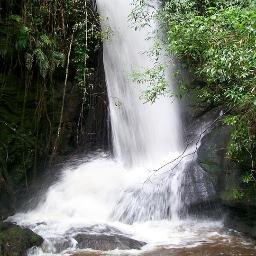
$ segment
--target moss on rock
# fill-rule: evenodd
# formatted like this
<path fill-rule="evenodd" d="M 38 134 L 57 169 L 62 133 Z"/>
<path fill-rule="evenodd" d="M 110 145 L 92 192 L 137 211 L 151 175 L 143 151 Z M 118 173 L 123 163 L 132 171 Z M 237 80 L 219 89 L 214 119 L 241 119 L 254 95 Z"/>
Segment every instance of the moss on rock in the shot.
<path fill-rule="evenodd" d="M 25 256 L 28 249 L 35 246 L 40 246 L 43 242 L 43 238 L 36 234 L 32 231 L 29 229 L 21 227 L 11 223 L 3 223 L 1 224 L 0 225 L 0 255 L 5 256 Z"/>

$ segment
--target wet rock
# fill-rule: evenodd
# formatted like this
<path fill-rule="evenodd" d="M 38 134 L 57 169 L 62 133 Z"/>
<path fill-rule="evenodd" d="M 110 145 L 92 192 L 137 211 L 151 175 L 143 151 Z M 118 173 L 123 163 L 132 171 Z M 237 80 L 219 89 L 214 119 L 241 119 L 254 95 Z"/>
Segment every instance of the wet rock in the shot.
<path fill-rule="evenodd" d="M 225 170 L 228 164 L 226 160 L 225 156 L 230 135 L 230 129 L 225 126 L 219 125 L 213 129 L 202 139 L 201 144 L 198 151 L 198 161 L 203 169 L 208 173 L 212 181 L 215 186 L 216 190 L 220 191 L 221 187 L 221 181 L 223 174 L 223 170 Z"/>
<path fill-rule="evenodd" d="M 214 123 L 201 140 L 200 146 L 197 152 L 198 157 L 197 161 L 198 163 L 208 176 L 208 180 L 213 186 L 215 191 L 215 195 L 209 203 L 216 207 L 215 208 L 216 215 L 222 216 L 219 212 L 220 205 L 225 211 L 226 216 L 225 221 L 225 225 L 230 228 L 247 234 L 253 237 L 256 237 L 256 222 L 254 221 L 256 210 L 255 189 L 249 184 L 243 184 L 242 179 L 242 172 L 236 164 L 226 157 L 226 154 L 231 132 L 232 130 L 221 122 L 220 110 L 218 109 L 207 113 L 199 120 L 201 124 L 203 119 L 205 123 Z M 206 211 L 210 212 L 207 204 L 199 202 L 200 207 L 198 207 L 196 203 L 193 207 L 193 211 L 199 208 L 201 212 Z M 239 191 L 247 191 L 246 197 L 239 197 Z M 214 122 L 219 115 L 219 122 Z"/>
<path fill-rule="evenodd" d="M 24 228 L 21 227 L 11 223 L 1 223 L 0 226 L 0 255 L 7 256 L 23 256 L 27 255 L 26 251 L 30 248 L 36 246 L 40 246 L 43 242 L 43 238 L 36 234 L 32 231 L 30 229 Z"/>
<path fill-rule="evenodd" d="M 236 207 L 229 207 L 228 209 L 228 213 L 224 223 L 226 227 L 236 230 L 237 230 L 255 239 L 256 239 L 256 222 L 255 218 L 256 214 L 256 207 L 245 208 L 243 205 L 236 205 Z"/>
<path fill-rule="evenodd" d="M 49 253 L 60 253 L 68 249 L 68 248 L 72 248 L 74 244 L 72 240 L 68 237 L 61 237 L 57 238 L 49 238 L 42 244 L 41 248 L 42 248 L 44 252 Z"/>
<path fill-rule="evenodd" d="M 216 198 L 216 192 L 214 187 L 207 172 L 201 168 L 201 166 L 194 160 L 186 163 L 183 174 L 182 179 L 181 185 L 179 190 L 180 192 L 180 199 L 183 203 L 183 207 L 180 210 L 179 214 L 184 217 L 188 214 L 199 215 L 206 211 L 215 207 L 214 202 Z"/>
<path fill-rule="evenodd" d="M 192 121 L 186 132 L 186 137 L 188 141 L 192 140 L 197 143 L 199 147 L 197 151 L 197 161 L 198 168 L 201 168 L 205 173 L 201 172 L 206 179 L 207 187 L 211 183 L 215 191 L 215 198 L 211 197 L 211 201 L 222 201 L 228 203 L 233 200 L 230 195 L 232 195 L 232 191 L 239 186 L 240 175 L 239 171 L 233 163 L 226 158 L 226 153 L 230 137 L 231 129 L 222 123 L 222 110 L 219 108 L 215 108 Z M 188 175 L 193 178 L 194 174 L 189 170 Z M 195 169 L 192 165 L 189 169 Z M 204 184 L 200 182 L 199 187 Z M 202 134 L 203 138 L 199 141 Z M 202 203 L 201 202 L 194 202 L 196 203 Z"/>
<path fill-rule="evenodd" d="M 123 250 L 136 249 L 141 249 L 147 243 L 139 241 L 120 235 L 114 235 L 92 234 L 77 234 L 74 238 L 77 242 L 77 247 L 80 249 L 84 249 L 89 248 L 91 249 L 105 251 L 117 249 Z"/>
<path fill-rule="evenodd" d="M 230 139 L 231 129 L 227 126 L 222 123 L 220 116 L 220 121 L 215 123 L 203 138 L 202 138 L 200 146 L 197 152 L 198 156 L 197 162 L 207 174 L 210 180 L 213 185 L 216 192 L 216 200 L 220 201 L 224 205 L 228 206 L 232 206 L 243 203 L 245 207 L 249 204 L 243 200 L 241 201 L 235 195 L 235 191 L 243 190 L 242 177 L 241 171 L 236 164 L 226 157 L 227 150 Z M 215 119 L 216 121 L 216 116 L 213 111 L 212 115 L 208 113 L 208 119 L 211 124 Z M 254 199 L 249 201 L 251 205 L 255 201 Z M 249 186 L 246 187 L 248 190 Z"/>
<path fill-rule="evenodd" d="M 73 234 L 90 234 L 92 233 L 112 235 L 113 234 L 121 234 L 122 232 L 116 228 L 110 226 L 105 224 L 94 224 L 96 225 L 91 225 L 86 227 L 78 228 L 73 228 L 69 229 L 66 233 L 67 236 L 71 236 Z"/>

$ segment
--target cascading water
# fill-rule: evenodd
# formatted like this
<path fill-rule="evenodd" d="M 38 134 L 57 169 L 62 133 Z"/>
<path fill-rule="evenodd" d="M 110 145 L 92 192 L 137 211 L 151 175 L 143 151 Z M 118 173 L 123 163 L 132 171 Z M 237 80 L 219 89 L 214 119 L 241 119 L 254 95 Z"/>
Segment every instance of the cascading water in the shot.
<path fill-rule="evenodd" d="M 152 60 L 144 53 L 153 48 L 153 40 L 146 40 L 153 31 L 155 27 L 154 21 L 150 23 L 151 26 L 135 32 L 128 22 L 128 17 L 132 9 L 131 1 L 112 0 L 111 3 L 107 0 L 97 0 L 98 6 L 101 16 L 107 18 L 103 23 L 103 31 L 110 27 L 113 33 L 110 39 L 105 40 L 104 45 L 104 61 L 110 106 L 110 110 L 112 127 L 114 152 L 116 159 L 128 167 L 142 167 L 141 171 L 145 172 L 146 168 L 153 168 L 161 165 L 164 161 L 178 155 L 181 148 L 181 140 L 182 140 L 178 106 L 176 101 L 172 102 L 169 98 L 163 97 L 153 104 L 145 104 L 141 98 L 147 85 L 141 86 L 132 82 L 130 76 L 133 71 L 143 69 L 152 68 Z M 121 197 L 115 209 L 113 216 L 123 221 L 130 222 L 152 219 L 161 219 L 166 218 L 169 207 L 170 194 L 168 190 L 170 186 L 170 179 L 160 188 L 156 183 L 154 186 L 147 184 L 143 186 L 130 188 Z M 173 89 L 173 81 L 169 80 L 170 89 Z M 159 182 L 155 179 L 155 183 Z"/>
<path fill-rule="evenodd" d="M 97 0 L 100 13 L 102 17 L 108 17 L 102 27 L 111 27 L 113 34 L 110 39 L 104 41 L 104 61 L 110 106 L 114 151 L 117 159 L 123 161 L 126 165 L 141 166 L 157 162 L 170 153 L 177 153 L 181 147 L 181 128 L 179 118 L 179 113 L 176 102 L 172 103 L 169 98 L 162 98 L 154 104 L 145 104 L 141 98 L 146 86 L 139 86 L 131 82 L 131 72 L 152 67 L 152 60 L 142 52 L 149 51 L 153 46 L 152 40 L 146 40 L 150 33 L 155 28 L 152 22 L 150 29 L 146 29 L 136 31 L 128 25 L 128 16 L 131 11 L 131 1 L 110 0 Z M 173 87 L 172 80 L 169 87 Z"/>
<path fill-rule="evenodd" d="M 175 246 L 201 243 L 203 241 L 210 241 L 213 235 L 217 236 L 216 229 L 216 223 L 203 222 L 199 223 L 189 220 L 185 222 L 180 219 L 181 208 L 198 194 L 198 198 L 204 198 L 214 192 L 212 187 L 207 185 L 192 189 L 193 185 L 183 181 L 186 177 L 189 182 L 191 177 L 184 171 L 192 161 L 191 157 L 185 161 L 178 160 L 157 171 L 151 171 L 180 155 L 182 147 L 182 137 L 178 106 L 176 102 L 172 103 L 170 99 L 163 97 L 154 104 L 144 104 L 140 97 L 146 87 L 140 87 L 131 81 L 130 74 L 135 70 L 152 67 L 148 57 L 142 53 L 152 48 L 152 41 L 146 39 L 150 31 L 147 29 L 135 31 L 129 26 L 128 15 L 131 10 L 131 0 L 98 0 L 97 4 L 101 15 L 104 17 L 102 27 L 110 26 L 113 32 L 110 38 L 104 41 L 104 61 L 110 106 L 114 151 L 114 159 L 104 156 L 100 156 L 76 167 L 64 169 L 61 177 L 58 182 L 50 187 L 43 200 L 41 200 L 36 208 L 25 213 L 19 213 L 9 219 L 21 225 L 27 226 L 43 237 L 45 241 L 42 247 L 30 251 L 30 255 L 62 255 L 66 252 L 68 256 L 77 250 L 77 240 L 73 237 L 80 232 L 87 234 L 122 234 L 148 243 L 147 249 L 162 245 Z M 200 184 L 206 184 L 203 170 L 194 168 L 191 173 Z M 213 232 L 208 231 L 210 226 L 215 227 Z M 173 88 L 173 83 L 169 80 L 169 86 Z M 218 222 L 217 227 L 222 227 Z M 117 255 L 121 254 L 120 250 Z"/>

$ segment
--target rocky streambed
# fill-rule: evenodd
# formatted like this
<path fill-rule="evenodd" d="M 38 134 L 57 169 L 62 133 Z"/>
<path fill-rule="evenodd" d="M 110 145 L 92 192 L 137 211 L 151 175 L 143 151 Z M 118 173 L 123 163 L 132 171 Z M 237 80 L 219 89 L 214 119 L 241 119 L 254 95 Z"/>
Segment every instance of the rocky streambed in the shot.
<path fill-rule="evenodd" d="M 242 248 L 241 246 L 234 246 L 227 244 L 225 244 L 227 245 L 215 243 L 217 244 L 207 244 L 192 248 L 167 249 L 161 248 L 160 248 L 151 252 L 148 252 L 139 254 L 141 256 L 223 256 L 239 256 L 237 255 L 246 256 L 255 256 L 256 252 L 254 248 L 245 248 L 247 247 Z M 125 256 L 138 255 L 138 254 L 124 253 L 120 253 L 118 254 L 117 252 L 113 253 L 90 252 L 89 252 L 79 252 L 81 253 L 76 253 L 71 256 L 96 256 L 100 255 L 103 256 L 120 255 Z"/>
<path fill-rule="evenodd" d="M 145 256 L 252 256 L 256 255 L 256 251 L 255 242 L 251 240 L 247 240 L 243 238 L 238 234 L 232 237 L 227 237 L 226 239 L 218 238 L 217 237 L 215 241 L 207 242 L 195 245 L 192 244 L 189 246 L 177 248 L 168 248 L 168 246 L 160 246 L 157 248 L 151 250 L 138 252 L 116 251 L 109 252 L 91 251 L 81 251 L 70 255 L 75 256 L 113 256 L 117 255 L 128 256 L 134 255 Z"/>
<path fill-rule="evenodd" d="M 11 223 L 1 223 L 1 235 L 0 239 L 1 251 L 0 255 L 7 256 L 45 255 L 68 256 L 126 256 L 136 255 L 141 256 L 219 256 L 223 255 L 225 256 L 250 256 L 256 255 L 256 244 L 255 240 L 251 239 L 240 233 L 226 228 L 217 228 L 207 230 L 199 227 L 195 233 L 185 234 L 189 231 L 180 226 L 178 231 L 173 229 L 173 239 L 170 238 L 169 242 L 163 243 L 153 244 L 134 239 L 119 230 L 109 226 L 93 226 L 85 228 L 75 229 L 71 229 L 65 233 L 63 237 L 48 238 L 44 239 L 29 229 L 21 227 Z M 39 225 L 45 225 L 43 222 Z M 167 231 L 172 233 L 172 230 Z"/>

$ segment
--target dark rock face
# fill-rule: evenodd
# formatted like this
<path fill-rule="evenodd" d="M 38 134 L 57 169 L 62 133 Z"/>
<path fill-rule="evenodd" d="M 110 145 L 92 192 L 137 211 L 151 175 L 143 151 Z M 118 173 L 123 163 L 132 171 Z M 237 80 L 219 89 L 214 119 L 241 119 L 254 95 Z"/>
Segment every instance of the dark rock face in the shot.
<path fill-rule="evenodd" d="M 234 195 L 234 191 L 238 189 L 242 188 L 241 179 L 241 173 L 239 169 L 233 162 L 226 158 L 226 154 L 231 132 L 230 127 L 224 125 L 221 121 L 221 116 L 219 121 L 213 124 L 213 125 L 202 139 L 200 146 L 197 152 L 198 156 L 198 163 L 201 167 L 207 174 L 216 191 L 216 200 L 220 201 L 224 205 L 232 206 L 236 205 L 239 201 Z M 213 110 L 212 113 L 207 113 L 208 117 L 207 118 L 211 124 L 216 118 L 216 114 Z M 244 204 L 245 202 L 239 202 Z"/>
<path fill-rule="evenodd" d="M 13 213 L 14 207 L 13 208 L 14 197 L 13 192 L 9 183 L 9 178 L 7 177 L 0 171 L 0 221 L 6 218 L 11 214 Z"/>
<path fill-rule="evenodd" d="M 256 239 L 256 222 L 255 218 L 256 214 L 256 208 L 247 208 L 236 206 L 238 207 L 229 207 L 228 210 L 228 214 L 225 220 L 225 225 L 229 228 L 237 230 L 243 233 L 248 235 L 253 238 Z"/>
<path fill-rule="evenodd" d="M 192 160 L 184 166 L 183 182 L 181 188 L 181 196 L 182 200 L 185 204 L 183 211 L 186 211 L 195 213 L 203 210 L 204 206 L 208 209 L 210 207 L 215 208 L 215 203 L 219 202 L 221 191 L 225 185 L 223 184 L 223 175 L 226 163 L 225 155 L 230 133 L 229 128 L 222 125 L 221 118 L 221 109 L 217 108 L 212 109 L 208 112 L 207 109 L 203 110 L 199 113 L 193 114 L 188 107 L 188 114 L 187 121 L 185 121 L 185 139 L 189 145 L 195 145 L 195 153 Z"/>
<path fill-rule="evenodd" d="M 226 153 L 229 141 L 231 129 L 222 123 L 221 109 L 215 108 L 194 119 L 188 126 L 186 130 L 186 137 L 188 141 L 192 141 L 198 143 L 199 145 L 197 152 L 197 159 L 194 166 L 189 165 L 186 169 L 190 169 L 186 174 L 191 181 L 193 185 L 192 176 L 196 176 L 193 173 L 196 165 L 198 166 L 197 169 L 201 169 L 201 173 L 204 177 L 204 181 L 199 184 L 200 190 L 203 190 L 202 184 L 205 183 L 206 187 L 212 186 L 215 191 L 215 197 L 212 192 L 209 201 L 223 201 L 223 204 L 232 199 L 228 195 L 230 191 L 239 185 L 239 171 L 233 163 L 226 158 Z M 202 136 L 200 143 L 199 142 L 201 132 Z M 195 179 L 200 181 L 200 177 Z M 197 203 L 202 204 L 201 200 Z M 192 175 L 191 172 L 191 167 L 192 169 Z"/>
<path fill-rule="evenodd" d="M 88 88 L 89 98 L 90 105 L 88 109 L 84 114 L 84 121 L 85 133 L 80 133 L 82 143 L 80 147 L 99 148 L 106 150 L 110 150 L 110 142 L 109 138 L 110 134 L 110 125 L 108 109 L 108 99 L 103 60 L 103 46 L 101 46 L 97 51 L 92 54 L 90 63 L 94 71 L 92 75 L 89 77 L 89 81 L 90 87 Z"/>
<path fill-rule="evenodd" d="M 137 249 L 141 249 L 146 243 L 129 238 L 121 235 L 117 235 L 91 234 L 78 234 L 73 238 L 78 242 L 77 247 L 80 249 L 90 248 L 90 249 L 106 251 L 111 250 L 118 249 L 122 250 Z"/>
<path fill-rule="evenodd" d="M 226 183 L 235 180 L 230 177 L 226 177 L 235 174 L 228 171 L 232 167 L 230 162 L 227 161 L 225 157 L 226 152 L 230 134 L 230 130 L 227 126 L 217 125 L 202 139 L 201 144 L 198 150 L 198 161 L 200 165 L 208 174 L 214 186 L 219 197 L 221 197 L 223 192 L 230 184 Z"/>
<path fill-rule="evenodd" d="M 26 228 L 23 228 L 11 223 L 2 223 L 0 226 L 0 255 L 7 256 L 23 256 L 27 255 L 26 251 L 30 248 L 36 246 L 40 246 L 43 242 L 43 238 L 36 234 L 32 231 Z"/>
<path fill-rule="evenodd" d="M 203 171 L 201 172 L 203 179 L 200 178 L 200 174 L 196 178 L 193 165 L 187 167 L 187 172 L 186 170 L 183 187 L 189 186 L 183 190 L 190 192 L 184 194 L 183 202 L 191 202 L 187 207 L 189 213 L 209 216 L 211 217 L 223 215 L 223 210 L 225 210 L 226 217 L 225 220 L 225 225 L 230 228 L 234 229 L 256 238 L 256 224 L 255 220 L 256 208 L 255 197 L 253 200 L 249 198 L 247 199 L 236 197 L 236 191 L 243 190 L 245 185 L 242 182 L 242 174 L 237 165 L 227 158 L 226 154 L 231 132 L 230 127 L 226 126 L 222 123 L 221 110 L 217 108 L 209 111 L 198 117 L 188 125 L 186 134 L 188 138 L 196 139 L 196 133 L 203 124 L 209 124 L 205 127 L 209 127 L 202 138 L 200 145 L 197 151 L 197 163 Z M 215 191 L 209 194 L 205 199 L 200 195 L 205 187 L 212 187 Z M 251 189 L 247 184 L 246 189 Z M 196 190 L 193 190 L 195 186 Z"/>
<path fill-rule="evenodd" d="M 199 205 L 202 206 L 206 206 L 209 208 L 214 207 L 214 204 L 212 204 L 216 199 L 216 193 L 215 188 L 212 183 L 208 174 L 196 161 L 191 161 L 186 164 L 183 174 L 181 188 L 180 186 L 181 200 L 183 203 L 183 207 L 180 211 L 181 216 L 185 216 L 192 213 L 196 215 L 200 214 L 202 209 Z"/>

